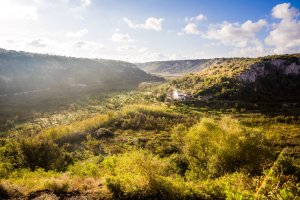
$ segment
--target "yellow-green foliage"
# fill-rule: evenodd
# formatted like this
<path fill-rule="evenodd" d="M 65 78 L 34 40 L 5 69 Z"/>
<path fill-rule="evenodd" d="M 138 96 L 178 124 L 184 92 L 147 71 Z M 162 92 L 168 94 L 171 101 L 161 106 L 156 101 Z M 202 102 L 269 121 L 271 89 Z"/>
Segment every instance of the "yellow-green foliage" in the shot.
<path fill-rule="evenodd" d="M 178 88 L 182 90 L 189 91 L 198 96 L 202 96 L 213 97 L 213 99 L 232 100 L 236 100 L 246 102 L 267 102 L 280 103 L 284 101 L 291 102 L 296 102 L 299 98 L 299 77 L 292 75 L 288 76 L 277 72 L 278 71 L 272 63 L 272 59 L 276 59 L 285 60 L 284 65 L 288 66 L 290 63 L 299 63 L 299 54 L 294 55 L 290 55 L 274 56 L 258 58 L 239 58 L 221 59 L 213 61 L 210 66 L 202 70 L 198 73 L 190 74 L 186 75 L 182 78 L 176 79 L 171 82 L 171 86 Z M 241 74 L 247 71 L 250 73 L 254 66 L 267 71 L 263 77 L 259 76 L 254 83 L 256 84 L 241 80 Z M 264 109 L 268 109 L 268 105 L 264 105 Z M 251 108 L 250 104 L 247 105 Z"/>
<path fill-rule="evenodd" d="M 242 168 L 251 173 L 260 173 L 262 168 L 262 164 L 270 158 L 270 151 L 262 134 L 248 130 L 241 126 L 238 121 L 228 117 L 224 117 L 219 121 L 209 118 L 205 118 L 200 121 L 201 122 L 193 127 L 186 133 L 184 150 L 190 163 L 190 169 L 188 173 L 191 178 L 198 178 L 217 177 L 229 172 L 233 172 Z M 261 152 L 258 156 L 256 152 Z"/>
<path fill-rule="evenodd" d="M 247 58 L 245 59 L 227 59 L 222 62 L 215 63 L 209 67 L 203 70 L 198 74 L 201 76 L 206 77 L 210 77 L 211 80 L 218 81 L 220 76 L 221 74 L 222 76 L 223 77 L 230 78 L 235 76 L 239 74 L 250 67 L 252 65 L 255 63 L 260 61 L 260 59 L 252 58 Z"/>
<path fill-rule="evenodd" d="M 299 126 L 295 124 L 291 124 L 277 123 L 278 124 L 273 124 L 270 126 L 269 126 L 267 131 L 266 132 L 266 136 L 274 142 L 278 143 L 279 144 L 283 144 L 300 145 L 300 128 Z"/>
<path fill-rule="evenodd" d="M 122 114 L 125 115 L 140 113 L 148 114 L 153 116 L 156 117 L 175 117 L 179 115 L 175 113 L 174 113 L 169 109 L 166 107 L 155 105 L 148 105 L 138 104 L 134 104 L 132 105 L 128 105 L 123 107 L 121 111 Z"/>
<path fill-rule="evenodd" d="M 9 176 L 9 174 L 13 172 L 14 170 L 23 166 L 23 163 L 22 156 L 20 156 L 20 144 L 15 141 L 10 141 L 3 139 L 4 140 L 0 140 L 0 161 L 1 159 L 0 166 L 0 178 L 5 178 Z"/>
<path fill-rule="evenodd" d="M 215 62 L 209 67 L 204 69 L 198 73 L 193 74 L 189 74 L 179 79 L 172 81 L 172 84 L 182 89 L 191 91 L 194 93 L 198 93 L 203 90 L 208 89 L 214 85 L 217 84 L 229 82 L 228 81 L 238 75 L 242 72 L 250 68 L 254 64 L 262 60 L 260 59 L 252 58 L 242 59 L 234 58 L 232 59 L 226 59 Z"/>
<path fill-rule="evenodd" d="M 187 132 L 187 128 L 186 126 L 182 124 L 179 124 L 175 126 L 171 131 L 171 138 L 176 144 L 177 145 L 180 147 L 182 147 L 183 146 L 185 141 L 184 140 L 185 136 Z"/>
<path fill-rule="evenodd" d="M 199 113 L 197 107 L 179 107 L 175 105 L 168 107 L 158 103 L 151 104 L 126 104 L 136 98 L 126 101 L 126 96 L 119 101 L 116 97 L 111 106 L 117 105 L 114 114 L 99 115 L 65 125 L 44 129 L 37 134 L 30 126 L 24 126 L 25 131 L 0 140 L 0 174 L 4 188 L 0 188 L 0 192 L 7 189 L 11 194 L 20 192 L 24 195 L 39 190 L 49 189 L 55 194 L 78 191 L 89 199 L 91 194 L 95 195 L 92 199 L 256 199 L 254 198 L 293 199 L 299 193 L 300 161 L 289 157 L 291 155 L 297 155 L 299 132 L 298 117 L 279 116 L 275 118 L 261 114 L 237 114 L 233 118 L 224 116 L 220 113 Z M 268 173 L 275 159 L 269 149 L 280 151 L 285 145 L 291 145 L 285 149 L 293 148 L 293 153 L 287 154 L 285 159 L 280 159 L 276 172 L 269 175 L 265 185 L 259 195 L 255 194 Z M 32 134 L 37 136 L 32 140 L 24 138 Z M 200 81 L 195 78 L 190 81 Z M 272 147 L 269 142 L 277 147 Z M 153 94 L 147 97 L 152 98 Z"/>
<path fill-rule="evenodd" d="M 132 151 L 132 152 L 110 157 L 104 160 L 102 164 L 105 172 L 106 182 L 108 189 L 113 193 L 113 197 L 117 199 L 125 199 L 129 198 L 134 199 L 177 199 L 222 199 L 227 197 L 232 199 L 251 196 L 251 191 L 255 186 L 249 177 L 241 173 L 224 176 L 223 178 L 219 179 L 203 181 L 188 181 L 176 174 L 172 162 L 168 159 L 162 159 L 145 151 Z"/>
<path fill-rule="evenodd" d="M 103 124 L 108 121 L 109 117 L 109 115 L 98 115 L 93 117 L 82 121 L 71 123 L 73 124 L 68 125 L 55 127 L 44 130 L 41 132 L 41 136 L 51 138 L 52 140 L 56 140 L 63 137 L 67 137 L 78 134 L 87 133 L 92 131 L 98 128 Z"/>
<path fill-rule="evenodd" d="M 96 198 L 104 197 L 115 199 L 249 199 L 272 197 L 276 199 L 281 197 L 293 199 L 297 194 L 297 180 L 295 176 L 299 171 L 299 166 L 291 159 L 280 159 L 275 172 L 270 175 L 267 170 L 263 171 L 262 166 L 265 162 L 269 164 L 275 161 L 269 153 L 268 144 L 262 134 L 256 130 L 264 131 L 271 127 L 268 137 L 273 139 L 276 134 L 270 134 L 277 130 L 282 133 L 274 121 L 269 120 L 269 124 L 265 124 L 267 118 L 260 115 L 255 122 L 254 117 L 248 120 L 244 119 L 242 125 L 239 121 L 227 116 L 219 118 L 203 118 L 195 125 L 190 128 L 185 124 L 177 123 L 164 137 L 169 137 L 167 145 L 173 145 L 180 150 L 163 158 L 146 150 L 135 150 L 129 147 L 125 152 L 106 156 L 103 161 L 101 156 L 91 157 L 84 160 L 80 160 L 69 166 L 67 172 L 56 172 L 37 169 L 32 172 L 28 170 L 14 170 L 3 182 L 8 191 L 18 191 L 24 195 L 38 190 L 49 189 L 56 194 L 78 190 L 83 193 L 93 193 Z M 165 113 L 166 109 L 162 107 L 134 106 L 130 106 L 119 112 L 124 116 L 134 113 L 149 113 L 158 117 L 166 114 L 177 115 L 176 113 Z M 36 146 L 40 147 L 43 141 L 36 141 L 28 144 L 38 155 Z M 268 174 L 266 183 L 259 195 L 255 194 L 266 176 L 261 173 Z M 297 136 L 297 124 L 283 126 L 287 128 L 294 127 L 294 133 L 288 137 Z M 46 142 L 43 149 L 54 148 L 53 152 L 57 151 L 57 146 Z M 112 116 L 102 127 L 117 116 Z M 132 130 L 129 135 L 131 136 L 136 132 Z M 152 132 L 151 137 L 156 134 Z M 92 138 L 87 138 L 88 142 Z M 257 130 L 256 126 L 261 127 Z M 267 165 L 266 169 L 271 165 Z"/>
<path fill-rule="evenodd" d="M 79 161 L 68 167 L 68 171 L 72 173 L 72 175 L 76 175 L 82 177 L 96 177 L 101 175 L 102 174 L 103 174 L 102 170 L 100 167 L 100 163 L 102 160 L 102 158 L 97 156 L 84 161 Z"/>
<path fill-rule="evenodd" d="M 167 130 L 174 124 L 187 121 L 183 115 L 173 112 L 169 108 L 161 106 L 141 105 L 127 105 L 120 111 L 120 115 L 116 115 L 107 122 L 107 127 L 112 127 L 115 129 L 121 129 L 125 130 L 129 129 L 138 130 L 142 129 L 145 130 Z"/>
<path fill-rule="evenodd" d="M 167 176 L 171 174 L 169 163 L 166 159 L 161 159 L 154 155 L 146 151 L 131 151 L 133 152 L 122 154 L 117 156 L 113 156 L 109 157 L 103 161 L 103 165 L 105 172 L 106 170 L 107 184 L 108 188 L 113 192 L 116 197 L 124 197 L 135 196 L 139 198 L 150 196 L 160 190 L 157 181 L 161 176 Z"/>
<path fill-rule="evenodd" d="M 45 170 L 39 168 L 33 172 L 25 169 L 16 171 L 9 176 L 11 177 L 4 182 L 8 182 L 12 190 L 14 189 L 24 194 L 28 194 L 29 192 L 46 189 L 47 183 L 50 181 L 58 181 L 64 179 L 66 179 L 65 175 L 55 172 L 51 171 L 45 172 Z"/>

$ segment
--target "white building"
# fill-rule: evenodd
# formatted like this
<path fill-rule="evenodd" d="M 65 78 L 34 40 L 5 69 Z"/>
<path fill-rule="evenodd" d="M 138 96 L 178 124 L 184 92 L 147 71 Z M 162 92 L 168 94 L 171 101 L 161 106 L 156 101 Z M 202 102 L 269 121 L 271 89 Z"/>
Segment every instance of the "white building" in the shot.
<path fill-rule="evenodd" d="M 186 100 L 186 94 L 180 91 L 176 90 L 174 90 L 173 95 L 173 99 L 176 100 Z"/>

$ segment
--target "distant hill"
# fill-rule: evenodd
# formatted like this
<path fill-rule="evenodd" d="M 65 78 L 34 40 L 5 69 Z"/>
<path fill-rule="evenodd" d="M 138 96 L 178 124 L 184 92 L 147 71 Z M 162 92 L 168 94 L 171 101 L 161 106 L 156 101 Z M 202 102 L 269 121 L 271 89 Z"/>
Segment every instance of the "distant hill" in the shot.
<path fill-rule="evenodd" d="M 232 100 L 236 100 L 255 103 L 258 102 L 272 103 L 277 102 L 300 102 L 300 54 L 294 54 L 292 55 L 280 55 L 255 58 L 230 58 L 221 60 L 212 64 L 198 73 L 189 74 L 184 77 L 177 79 L 172 82 L 173 86 L 193 93 L 201 99 L 207 99 Z"/>
<path fill-rule="evenodd" d="M 163 79 L 149 74 L 136 67 L 135 65 L 127 62 L 111 60 L 94 59 L 78 58 L 39 54 L 5 50 L 0 48 L 0 113 L 11 113 L 12 108 L 20 112 L 25 106 L 29 110 L 48 107 L 50 103 L 57 106 L 74 101 L 86 94 L 95 94 L 104 93 L 110 91 L 133 89 L 143 82 L 162 81 Z"/>
<path fill-rule="evenodd" d="M 155 74 L 166 76 L 181 76 L 188 73 L 198 72 L 205 68 L 210 66 L 211 64 L 219 61 L 219 59 L 199 59 L 195 60 L 184 60 L 164 61 L 158 61 L 152 62 L 140 63 L 136 64 L 139 68 L 145 71 L 150 73 Z"/>
<path fill-rule="evenodd" d="M 150 75 L 139 69 L 133 64 L 121 61 L 107 60 L 99 60 L 46 55 L 4 50 L 0 50 L 0 96 L 7 95 L 18 95 L 47 90 L 65 90 L 98 88 L 109 89 L 126 89 L 136 87 L 139 83 L 149 81 L 155 81 L 160 80 L 160 78 Z"/>

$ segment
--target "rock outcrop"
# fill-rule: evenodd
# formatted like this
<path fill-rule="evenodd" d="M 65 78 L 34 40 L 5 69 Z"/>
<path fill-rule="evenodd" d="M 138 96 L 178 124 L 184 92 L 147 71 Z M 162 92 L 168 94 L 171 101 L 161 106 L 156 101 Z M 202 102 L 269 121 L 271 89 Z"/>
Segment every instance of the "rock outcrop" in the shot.
<path fill-rule="evenodd" d="M 238 78 L 243 81 L 246 82 L 254 82 L 256 81 L 258 77 L 263 77 L 273 72 L 282 73 L 280 74 L 287 75 L 299 75 L 300 73 L 300 58 L 297 59 L 299 60 L 293 61 L 289 61 L 282 59 L 275 59 L 256 63 L 251 66 L 246 70 L 240 74 Z"/>

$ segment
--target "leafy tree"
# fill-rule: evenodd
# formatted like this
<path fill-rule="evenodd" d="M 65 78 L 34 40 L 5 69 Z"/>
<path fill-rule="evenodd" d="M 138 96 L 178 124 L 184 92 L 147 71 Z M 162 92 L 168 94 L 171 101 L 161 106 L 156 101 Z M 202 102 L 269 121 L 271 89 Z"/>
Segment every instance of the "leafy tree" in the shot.
<path fill-rule="evenodd" d="M 230 173 L 239 170 L 243 169 L 253 174 L 258 174 L 262 171 L 262 166 L 269 161 L 271 152 L 267 145 L 267 143 L 262 134 L 245 129 L 235 120 L 228 117 L 224 117 L 219 121 L 209 118 L 204 118 L 196 125 L 190 129 L 186 135 L 184 149 L 190 165 L 189 166 L 188 176 L 192 178 L 198 178 L 203 179 L 211 177 L 219 177 L 226 173 Z M 261 152 L 258 155 L 257 152 Z"/>

